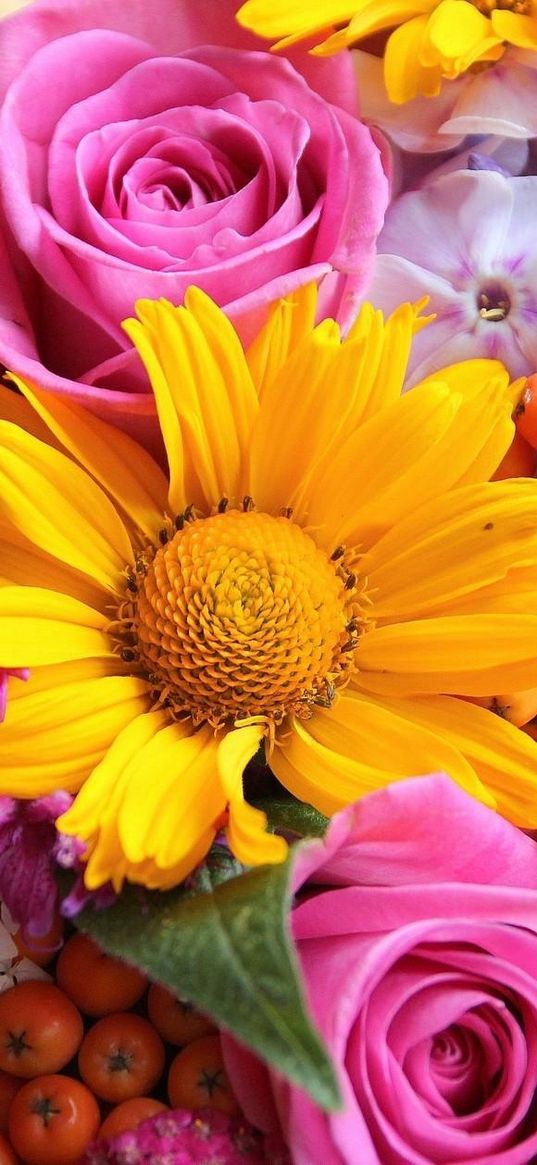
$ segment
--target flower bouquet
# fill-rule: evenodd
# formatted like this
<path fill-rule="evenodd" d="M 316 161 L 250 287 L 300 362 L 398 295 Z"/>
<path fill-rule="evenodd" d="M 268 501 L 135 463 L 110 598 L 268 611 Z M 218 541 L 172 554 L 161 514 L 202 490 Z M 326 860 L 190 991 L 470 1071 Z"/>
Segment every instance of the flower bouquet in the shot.
<path fill-rule="evenodd" d="M 527 1165 L 537 1157 L 537 722 L 537 175 L 537 4 L 532 0 L 286 0 L 33 0 L 3 3 L 0 42 L 0 600 L 0 1165 L 460 1165 Z"/>

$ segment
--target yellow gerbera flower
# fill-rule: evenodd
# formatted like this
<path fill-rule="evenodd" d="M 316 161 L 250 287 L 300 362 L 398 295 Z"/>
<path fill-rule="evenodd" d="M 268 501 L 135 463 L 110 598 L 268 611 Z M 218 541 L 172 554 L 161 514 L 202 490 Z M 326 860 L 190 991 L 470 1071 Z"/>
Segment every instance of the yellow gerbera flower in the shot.
<path fill-rule="evenodd" d="M 533 480 L 488 481 L 512 439 L 512 402 L 520 391 L 497 361 L 473 360 L 450 367 L 400 396 L 418 309 L 404 304 L 387 322 L 367 304 L 344 342 L 331 319 L 314 327 L 316 291 L 310 287 L 276 305 L 266 326 L 246 355 L 229 320 L 203 293 L 192 288 L 182 309 L 162 301 L 138 303 L 139 320 L 126 323 L 153 384 L 169 466 L 169 479 L 134 441 L 59 397 L 15 379 L 26 400 L 5 389 L 0 394 L 0 665 L 32 668 L 28 684 L 11 683 L 6 719 L 0 731 L 0 793 L 32 798 L 62 787 L 78 794 L 59 826 L 87 843 L 86 885 L 129 879 L 159 888 L 184 879 L 225 821 L 232 850 L 246 864 L 281 860 L 286 843 L 265 831 L 265 817 L 243 800 L 242 773 L 264 738 L 276 776 L 292 793 L 329 814 L 373 788 L 409 775 L 443 768 L 466 789 L 522 825 L 537 825 L 537 746 L 530 738 L 483 707 L 462 698 L 533 687 L 537 671 L 537 485 Z"/>
<path fill-rule="evenodd" d="M 271 40 L 277 39 L 276 49 L 283 48 L 305 39 L 323 37 L 312 52 L 327 56 L 376 34 L 387 37 L 384 57 L 386 86 L 389 97 L 394 103 L 403 103 L 418 95 L 433 96 L 438 94 L 443 79 L 453 79 L 474 66 L 481 66 L 500 60 L 508 44 L 520 49 L 537 51 L 537 0 L 381 0 L 331 0 L 245 0 L 236 17 L 243 26 Z"/>

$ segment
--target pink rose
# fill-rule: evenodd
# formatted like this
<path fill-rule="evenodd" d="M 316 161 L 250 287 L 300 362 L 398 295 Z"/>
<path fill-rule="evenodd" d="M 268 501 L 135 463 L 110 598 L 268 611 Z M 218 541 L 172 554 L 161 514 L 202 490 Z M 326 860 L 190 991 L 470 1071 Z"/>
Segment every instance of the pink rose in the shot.
<path fill-rule="evenodd" d="M 368 278 L 387 200 L 387 184 L 376 145 L 357 117 L 351 61 L 315 62 L 300 52 L 304 76 L 286 59 L 251 50 L 259 42 L 239 29 L 234 19 L 237 0 L 41 0 L 0 24 L 0 94 L 4 94 L 0 120 L 0 206 L 7 254 L 0 263 L 0 361 L 50 389 L 67 394 L 119 424 L 154 415 L 147 380 L 120 325 L 140 296 L 181 302 L 189 284 L 198 284 L 240 322 L 242 336 L 248 341 L 271 300 L 313 279 L 325 282 L 324 307 L 343 316 L 353 310 Z"/>
<path fill-rule="evenodd" d="M 475 1165 L 529 1165 L 537 1151 L 537 844 L 441 775 L 407 780 L 370 795 L 333 819 L 325 841 L 303 846 L 295 865 L 296 888 L 308 887 L 293 911 L 292 926 L 312 1013 L 333 1056 L 345 1103 L 344 1112 L 325 1115 L 300 1091 L 227 1039 L 226 1054 L 231 1079 L 249 1120 L 263 1128 L 281 1123 L 295 1165 L 420 1165 L 470 1162 Z"/>

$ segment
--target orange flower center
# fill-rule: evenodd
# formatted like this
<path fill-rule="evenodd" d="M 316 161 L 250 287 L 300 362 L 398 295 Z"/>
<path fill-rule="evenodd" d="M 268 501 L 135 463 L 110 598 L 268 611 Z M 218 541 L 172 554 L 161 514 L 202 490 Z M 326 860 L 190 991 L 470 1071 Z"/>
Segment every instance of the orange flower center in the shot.
<path fill-rule="evenodd" d="M 137 580 L 130 627 L 132 649 L 123 650 L 123 658 L 132 657 L 154 686 L 156 700 L 169 706 L 175 716 L 190 715 L 195 723 L 208 722 L 217 726 L 255 715 L 279 724 L 288 712 L 307 717 L 316 703 L 328 706 L 352 664 L 360 623 L 356 576 L 347 567 L 342 546 L 329 558 L 303 530 L 286 517 L 275 517 L 251 511 L 227 510 L 206 518 L 192 517 L 146 560 Z"/>

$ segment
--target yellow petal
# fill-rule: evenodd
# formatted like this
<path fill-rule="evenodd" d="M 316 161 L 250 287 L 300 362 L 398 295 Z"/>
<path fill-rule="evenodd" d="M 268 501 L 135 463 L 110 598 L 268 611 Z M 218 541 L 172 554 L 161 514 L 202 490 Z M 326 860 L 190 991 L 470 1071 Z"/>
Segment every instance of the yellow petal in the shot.
<path fill-rule="evenodd" d="M 374 310 L 369 303 L 363 304 L 355 322 L 348 333 L 347 342 L 361 339 L 363 346 L 360 356 L 360 366 L 355 373 L 359 390 L 352 423 L 363 422 L 382 408 L 399 399 L 403 389 L 414 335 L 430 322 L 435 316 L 424 316 L 420 314 L 428 302 L 427 296 L 414 303 L 401 303 L 385 321 L 382 312 Z"/>
<path fill-rule="evenodd" d="M 438 0 L 354 0 L 350 5 L 343 0 L 332 2 L 328 8 L 324 0 L 297 0 L 291 5 L 285 4 L 280 0 L 249 0 L 239 10 L 237 17 L 240 24 L 269 39 L 280 38 L 273 47 L 277 49 L 287 48 L 301 40 L 319 36 L 340 25 L 344 27 L 317 45 L 314 51 L 319 55 L 326 55 L 340 50 L 373 33 L 391 28 L 417 14 L 431 9 Z"/>
<path fill-rule="evenodd" d="M 0 637 L 1 665 L 7 668 L 30 667 L 86 658 L 104 658 L 113 656 L 111 641 L 104 631 L 107 621 L 103 615 L 74 598 L 36 587 L 6 587 L 0 588 Z"/>
<path fill-rule="evenodd" d="M 177 723 L 165 725 L 160 712 L 141 717 L 127 728 L 81 791 L 74 805 L 60 821 L 59 827 L 91 843 L 85 884 L 94 886 L 116 876 L 115 864 L 120 854 L 124 877 L 153 886 L 167 886 L 171 868 L 176 882 L 183 880 L 208 850 L 215 833 L 215 821 L 225 807 L 216 770 L 216 745 L 213 730 L 206 728 L 194 733 L 189 725 Z M 149 771 L 152 775 L 151 781 L 146 780 Z"/>
<path fill-rule="evenodd" d="M 246 359 L 253 382 L 256 388 L 259 400 L 262 400 L 266 388 L 280 372 L 282 367 L 298 344 L 309 336 L 314 327 L 317 302 L 317 288 L 315 284 L 307 284 L 288 296 L 277 301 L 270 307 L 267 322 L 260 330 L 246 352 Z"/>
<path fill-rule="evenodd" d="M 191 857 L 201 837 L 214 830 L 214 823 L 224 806 L 216 769 L 216 744 L 213 731 L 207 726 L 193 734 L 190 724 L 175 723 L 162 728 L 145 746 L 129 766 L 118 819 L 118 831 L 126 857 L 132 864 L 151 857 L 161 867 L 176 866 L 181 859 L 185 864 L 185 877 L 195 863 Z M 154 774 L 151 789 L 147 789 L 147 771 Z"/>
<path fill-rule="evenodd" d="M 466 69 L 477 60 L 488 56 L 489 52 L 499 46 L 501 38 L 494 36 L 491 20 L 481 13 L 473 3 L 469 3 L 465 0 L 443 0 L 431 15 L 427 27 L 427 37 L 436 59 L 433 63 L 440 63 L 448 76 L 455 76 Z"/>
<path fill-rule="evenodd" d="M 490 480 L 512 442 L 515 430 L 512 413 L 518 399 L 505 368 L 497 361 L 482 359 L 464 361 L 447 367 L 420 383 L 425 384 L 436 384 L 439 378 L 454 392 L 461 394 L 464 402 L 452 428 L 446 435 L 445 459 L 449 466 L 447 476 L 439 478 L 445 488 Z"/>
<path fill-rule="evenodd" d="M 352 17 L 347 27 L 338 30 L 326 39 L 323 44 L 312 50 L 317 55 L 330 55 L 357 44 L 365 37 L 386 31 L 431 11 L 439 0 L 378 0 L 356 0 Z"/>
<path fill-rule="evenodd" d="M 125 726 L 142 711 L 147 702 L 147 685 L 141 680 L 126 676 L 99 676 L 68 682 L 37 690 L 31 673 L 23 698 L 9 699 L 6 716 L 0 735 L 0 793 L 15 796 L 34 797 L 46 794 L 57 788 L 77 789 Z"/>
<path fill-rule="evenodd" d="M 444 769 L 470 793 L 489 804 L 493 799 L 481 784 L 468 761 L 431 726 L 411 728 L 403 705 L 397 712 L 383 708 L 382 703 L 358 693 L 342 694 L 329 712 L 318 710 L 309 722 L 292 721 L 292 733 L 283 735 L 274 752 L 271 765 L 280 781 L 298 798 L 312 804 L 323 813 L 331 814 L 360 797 L 395 780 Z"/>
<path fill-rule="evenodd" d="M 223 312 L 197 288 L 190 288 L 185 298 L 185 307 L 176 308 L 165 302 L 140 301 L 137 306 L 140 323 L 128 321 L 124 326 L 137 346 L 153 384 L 160 416 L 162 411 L 163 433 L 170 462 L 171 477 L 170 502 L 177 513 L 181 511 L 180 499 L 186 496 L 187 502 L 206 509 L 216 505 L 222 496 L 239 500 L 245 479 L 246 459 L 253 419 L 257 410 L 257 397 L 237 334 Z M 184 448 L 184 465 L 181 469 L 177 460 L 181 440 Z"/>
<path fill-rule="evenodd" d="M 281 37 L 301 38 L 326 29 L 332 25 L 348 21 L 352 16 L 357 6 L 356 0 L 332 0 L 328 11 L 326 0 L 297 0 L 291 5 L 271 2 L 271 0 L 248 0 L 238 10 L 236 18 L 242 26 L 250 29 L 258 35 L 272 40 Z"/>
<path fill-rule="evenodd" d="M 447 365 L 423 378 L 420 384 L 436 384 L 439 378 L 453 390 L 462 392 L 468 400 L 479 396 L 488 381 L 494 388 L 494 394 L 509 404 L 509 415 L 520 398 L 525 381 L 522 377 L 512 383 L 504 365 L 499 360 L 482 357 L 477 357 Z"/>
<path fill-rule="evenodd" d="M 35 545 L 73 568 L 80 570 L 109 591 L 115 591 L 125 565 L 133 561 L 132 548 L 125 528 L 109 499 L 87 474 L 65 456 L 29 435 L 15 425 L 0 420 L 0 517 L 11 522 Z"/>
<path fill-rule="evenodd" d="M 16 391 L 0 383 L 0 419 L 4 420 L 17 425 L 38 439 L 58 448 L 60 447 L 48 428 L 27 401 Z"/>
<path fill-rule="evenodd" d="M 167 456 L 169 476 L 168 505 L 172 517 L 182 513 L 187 504 L 185 484 L 184 455 L 182 433 L 173 393 L 173 388 L 168 379 L 169 370 L 168 365 L 173 360 L 174 330 L 169 320 L 169 314 L 165 309 L 165 301 L 139 301 L 136 306 L 140 319 L 124 320 L 122 326 L 135 346 L 144 365 L 154 393 L 159 422 Z"/>
<path fill-rule="evenodd" d="M 458 596 L 451 601 L 446 598 L 442 608 L 444 615 L 458 615 L 475 613 L 477 608 L 481 614 L 501 615 L 504 619 L 513 614 L 524 614 L 535 610 L 535 567 L 514 567 L 504 580 L 499 580 L 489 587 L 483 587 L 476 597 L 475 591 L 466 596 Z"/>
<path fill-rule="evenodd" d="M 527 49 L 534 52 L 537 50 L 537 22 L 536 15 L 524 15 L 497 9 L 492 12 L 490 17 L 493 30 L 497 37 L 501 40 L 523 49 Z"/>
<path fill-rule="evenodd" d="M 498 811 L 516 825 L 527 828 L 537 828 L 537 744 L 527 734 L 492 712 L 465 701 L 446 696 L 417 697 L 408 702 L 409 736 L 414 732 L 413 725 L 436 730 L 444 742 L 465 755 L 496 800 Z M 384 701 L 392 709 L 401 709 L 404 702 Z"/>
<path fill-rule="evenodd" d="M 431 40 L 439 52 L 445 57 L 455 57 L 463 55 L 477 42 L 486 38 L 490 28 L 489 18 L 482 14 L 475 5 L 467 0 L 441 0 L 429 18 L 428 32 Z"/>
<path fill-rule="evenodd" d="M 58 821 L 58 827 L 62 832 L 78 837 L 87 843 L 90 855 L 85 873 L 86 884 L 91 890 L 112 879 L 116 889 L 120 890 L 124 877 L 125 858 L 118 840 L 116 815 L 121 796 L 123 775 L 130 762 L 152 737 L 166 722 L 166 714 L 162 711 L 137 715 L 117 735 L 104 755 L 86 780 L 71 808 Z"/>
<path fill-rule="evenodd" d="M 353 38 L 368 36 L 372 33 L 394 28 L 399 25 L 417 16 L 430 12 L 439 0 L 357 0 L 349 29 L 349 36 Z"/>
<path fill-rule="evenodd" d="M 446 602 L 454 613 L 456 598 L 475 593 L 474 611 L 480 610 L 481 592 L 508 577 L 515 568 L 533 566 L 535 570 L 534 584 L 537 588 L 537 484 L 533 481 L 512 481 L 466 486 L 426 503 L 398 523 L 371 548 L 361 565 L 368 578 L 368 590 L 374 597 L 374 614 L 377 621 L 415 618 L 427 614 L 443 614 Z M 530 577 L 526 575 L 524 582 L 525 590 Z"/>
<path fill-rule="evenodd" d="M 256 725 L 246 725 L 227 733 L 218 748 L 217 759 L 219 774 L 226 800 L 229 805 L 229 822 L 227 833 L 231 850 L 244 865 L 253 865 L 283 861 L 287 854 L 287 844 L 284 839 L 267 831 L 267 819 L 264 813 L 245 802 L 243 791 L 243 774 L 247 764 L 256 753 L 263 737 L 263 728 Z"/>
<path fill-rule="evenodd" d="M 0 787 L 4 794 L 24 798 L 35 798 L 60 789 L 73 793 L 79 789 L 95 766 L 102 759 L 102 750 L 98 750 L 93 753 L 85 753 L 77 758 L 68 758 L 59 761 L 55 759 L 47 762 L 8 764 L 3 765 L 0 780 Z"/>
<path fill-rule="evenodd" d="M 421 61 L 421 54 L 427 38 L 427 15 L 420 15 L 396 28 L 388 40 L 384 55 L 384 78 L 389 99 L 395 104 L 403 104 L 420 95 L 435 97 L 441 91 L 442 73 L 438 63 L 424 65 Z"/>
<path fill-rule="evenodd" d="M 65 399 L 47 392 L 14 376 L 14 381 L 59 442 L 98 482 L 140 529 L 149 537 L 153 537 L 167 507 L 167 482 L 161 470 L 146 451 L 126 434 Z"/>
<path fill-rule="evenodd" d="M 532 685 L 537 674 L 537 614 L 515 615 L 499 615 L 475 613 L 415 620 L 378 628 L 366 633 L 360 642 L 357 658 L 361 686 L 372 692 L 405 696 L 414 693 L 449 693 L 473 696 L 492 695 L 501 690 L 521 690 Z"/>
<path fill-rule="evenodd" d="M 118 671 L 119 660 L 114 655 L 106 658 L 76 660 L 67 662 L 36 667 L 31 670 L 31 686 L 13 683 L 9 690 L 9 702 L 12 703 L 20 697 L 40 692 L 93 680 L 102 677 L 128 673 Z"/>
<path fill-rule="evenodd" d="M 472 368 L 466 370 L 464 363 L 438 372 L 436 379 L 429 379 L 374 416 L 349 437 L 343 448 L 324 474 L 319 473 L 314 484 L 307 520 L 316 530 L 316 538 L 333 547 L 340 543 L 367 549 L 391 526 L 424 503 L 448 490 L 461 481 L 474 481 L 479 467 L 486 474 L 493 471 L 512 437 L 511 402 L 507 373 L 498 379 L 496 362 L 484 362 L 478 389 L 474 385 Z"/>
<path fill-rule="evenodd" d="M 393 404 L 381 410 L 349 437 L 339 454 L 312 483 L 307 516 L 307 524 L 314 529 L 316 541 L 328 549 L 344 543 L 366 548 L 370 542 L 406 512 L 410 504 L 416 505 L 431 494 L 431 481 L 435 481 L 437 493 L 445 487 L 438 479 L 439 453 L 461 402 L 446 386 L 417 387 Z"/>
<path fill-rule="evenodd" d="M 342 341 L 336 324 L 329 320 L 297 338 L 291 350 L 281 353 L 280 332 L 268 330 L 267 347 L 273 337 L 282 361 L 278 369 L 269 351 L 265 351 L 264 362 L 271 365 L 271 373 L 264 377 L 261 407 L 252 435 L 249 491 L 260 509 L 275 513 L 282 507 L 291 506 L 298 521 L 308 521 L 308 498 L 312 483 L 336 462 L 347 437 L 383 406 L 398 399 L 403 385 L 413 333 L 422 321 L 416 321 L 424 300 L 415 305 L 402 304 L 385 323 L 381 313 L 365 303 L 346 339 Z"/>
<path fill-rule="evenodd" d="M 42 587 L 70 595 L 104 614 L 108 612 L 110 597 L 101 588 L 85 575 L 67 566 L 34 546 L 17 530 L 8 523 L 0 522 L 0 581 L 2 585 L 17 584 L 25 586 L 31 586 L 37 583 Z"/>
<path fill-rule="evenodd" d="M 348 356 L 339 343 L 339 329 L 328 319 L 295 347 L 288 359 L 265 388 L 262 404 L 251 438 L 250 472 L 248 489 L 260 510 L 277 513 L 281 507 L 298 505 L 298 492 L 325 454 L 327 440 L 332 440 L 334 425 L 337 429 L 342 422 L 338 413 L 339 398 L 344 395 L 347 408 L 349 376 L 337 376 L 341 355 L 346 362 Z M 333 387 L 336 400 L 326 390 L 328 383 Z M 315 415 L 315 427 L 310 421 Z"/>

